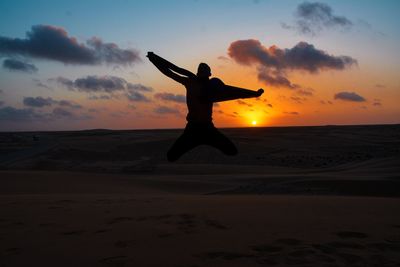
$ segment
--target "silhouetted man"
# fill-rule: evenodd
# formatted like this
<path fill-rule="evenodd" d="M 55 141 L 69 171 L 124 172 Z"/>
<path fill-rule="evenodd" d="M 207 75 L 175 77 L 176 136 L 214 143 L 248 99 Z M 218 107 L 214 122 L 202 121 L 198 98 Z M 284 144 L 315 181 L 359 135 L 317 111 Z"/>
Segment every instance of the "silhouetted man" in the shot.
<path fill-rule="evenodd" d="M 200 63 L 196 75 L 189 71 L 181 68 L 160 57 L 152 52 L 148 52 L 147 57 L 162 73 L 185 86 L 186 90 L 186 100 L 188 109 L 188 113 L 186 118 L 187 124 L 183 134 L 179 137 L 167 153 L 167 157 L 169 161 L 175 161 L 180 158 L 183 154 L 197 146 L 203 144 L 212 146 L 218 149 L 227 155 L 237 155 L 237 150 L 234 144 L 225 136 L 216 129 L 212 122 L 212 110 L 214 102 L 230 100 L 241 98 L 258 97 L 264 92 L 262 88 L 256 91 L 238 88 L 231 90 L 226 89 L 222 81 L 216 78 L 208 79 L 211 75 L 211 69 L 206 63 Z"/>

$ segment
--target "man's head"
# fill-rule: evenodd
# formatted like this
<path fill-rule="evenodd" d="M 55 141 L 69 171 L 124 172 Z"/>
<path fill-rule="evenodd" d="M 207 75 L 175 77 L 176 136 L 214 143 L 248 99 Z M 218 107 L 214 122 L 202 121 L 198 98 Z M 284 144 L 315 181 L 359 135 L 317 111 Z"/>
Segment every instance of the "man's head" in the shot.
<path fill-rule="evenodd" d="M 209 78 L 211 75 L 211 70 L 209 66 L 205 63 L 200 63 L 198 67 L 197 74 L 198 77 L 201 78 Z"/>

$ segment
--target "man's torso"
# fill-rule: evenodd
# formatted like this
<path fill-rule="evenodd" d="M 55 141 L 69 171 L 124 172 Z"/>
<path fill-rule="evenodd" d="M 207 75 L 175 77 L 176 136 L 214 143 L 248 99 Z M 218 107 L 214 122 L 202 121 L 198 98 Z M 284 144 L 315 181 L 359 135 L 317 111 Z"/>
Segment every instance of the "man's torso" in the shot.
<path fill-rule="evenodd" d="M 189 78 L 185 84 L 184 84 L 187 90 L 186 99 L 188 109 L 188 113 L 186 118 L 188 122 L 199 123 L 212 123 L 212 111 L 213 103 L 210 90 L 212 90 L 209 85 L 208 80 L 202 81 L 196 78 Z"/>

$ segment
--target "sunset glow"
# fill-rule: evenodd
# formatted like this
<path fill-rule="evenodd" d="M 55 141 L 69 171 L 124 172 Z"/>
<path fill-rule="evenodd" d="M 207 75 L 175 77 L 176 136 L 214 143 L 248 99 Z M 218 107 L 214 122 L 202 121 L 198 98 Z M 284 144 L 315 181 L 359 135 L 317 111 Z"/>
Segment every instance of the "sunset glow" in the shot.
<path fill-rule="evenodd" d="M 146 58 L 147 51 L 153 51 L 181 67 L 195 73 L 200 62 L 205 62 L 210 65 L 213 77 L 218 77 L 226 84 L 253 90 L 263 88 L 265 92 L 261 97 L 222 102 L 214 106 L 213 120 L 216 126 L 223 127 L 399 123 L 400 84 L 397 76 L 400 69 L 400 59 L 397 55 L 400 48 L 400 37 L 396 10 L 400 9 L 399 1 L 367 2 L 361 6 L 346 2 L 311 3 L 298 1 L 187 1 L 166 1 L 98 2 L 94 5 L 67 1 L 45 1 L 39 6 L 32 1 L 7 1 L 0 2 L 0 8 L 7 11 L 0 18 L 0 131 L 29 130 L 67 130 L 101 128 L 115 129 L 180 128 L 185 126 L 187 112 L 184 86 L 164 76 Z M 327 5 L 332 13 L 320 14 L 317 21 L 312 14 L 322 5 Z M 302 8 L 308 8 L 311 13 L 299 15 Z M 335 18 L 343 18 L 342 24 L 337 24 Z"/>

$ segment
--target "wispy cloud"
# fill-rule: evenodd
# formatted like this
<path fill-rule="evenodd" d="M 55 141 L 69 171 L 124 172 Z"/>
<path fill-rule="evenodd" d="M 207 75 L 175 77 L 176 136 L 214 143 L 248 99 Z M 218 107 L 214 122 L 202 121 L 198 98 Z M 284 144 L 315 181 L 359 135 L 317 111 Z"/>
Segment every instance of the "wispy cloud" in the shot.
<path fill-rule="evenodd" d="M 0 121 L 17 122 L 37 122 L 39 121 L 44 122 L 54 120 L 64 119 L 71 120 L 83 120 L 92 119 L 93 117 L 89 115 L 83 113 L 79 114 L 76 113 L 61 107 L 55 107 L 52 111 L 48 112 L 39 111 L 35 109 L 31 108 L 18 108 L 8 106 L 0 108 Z"/>
<path fill-rule="evenodd" d="M 299 115 L 299 112 L 293 111 L 291 112 L 283 112 L 284 114 L 291 115 Z"/>
<path fill-rule="evenodd" d="M 52 98 L 48 97 L 49 98 L 45 98 L 38 96 L 40 97 L 24 97 L 23 101 L 24 105 L 32 107 L 38 107 L 51 106 L 54 102 L 54 100 Z"/>
<path fill-rule="evenodd" d="M 239 99 L 240 100 L 235 101 L 240 105 L 244 105 L 250 107 L 254 106 L 253 105 Z"/>
<path fill-rule="evenodd" d="M 283 23 L 280 25 L 285 29 L 289 29 L 294 30 L 301 34 L 312 36 L 315 36 L 327 29 L 335 28 L 344 29 L 348 29 L 353 26 L 353 22 L 349 19 L 344 16 L 336 15 L 331 7 L 327 4 L 319 2 L 303 2 L 297 6 L 297 8 L 294 14 L 295 20 L 294 25 Z"/>
<path fill-rule="evenodd" d="M 154 110 L 155 113 L 160 114 L 172 114 L 179 115 L 180 113 L 180 111 L 178 109 L 169 107 L 167 106 L 157 106 Z"/>
<path fill-rule="evenodd" d="M 38 68 L 33 64 L 32 64 L 22 61 L 15 59 L 5 59 L 3 62 L 3 68 L 4 68 L 10 71 L 16 71 L 30 73 L 34 73 L 38 71 Z"/>
<path fill-rule="evenodd" d="M 46 117 L 42 114 L 37 112 L 31 108 L 26 108 L 20 109 L 9 106 L 4 107 L 0 108 L 0 121 L 28 121 L 44 119 Z"/>
<path fill-rule="evenodd" d="M 122 96 L 127 98 L 129 101 L 138 102 L 151 102 L 150 98 L 144 94 L 154 91 L 153 88 L 140 84 L 133 84 L 120 77 L 114 76 L 104 76 L 90 75 L 85 77 L 84 77 L 73 80 L 64 77 L 60 77 L 49 79 L 52 81 L 54 81 L 70 90 L 76 91 L 83 92 L 90 94 L 89 99 L 94 100 L 104 100 L 113 98 L 117 98 Z"/>
<path fill-rule="evenodd" d="M 36 97 L 24 97 L 23 100 L 24 105 L 27 106 L 35 108 L 39 108 L 49 106 L 58 105 L 62 107 L 77 109 L 81 109 L 83 107 L 82 106 L 71 101 L 67 100 L 56 100 L 50 97 L 45 98 L 40 96 Z"/>
<path fill-rule="evenodd" d="M 133 84 L 120 77 L 108 75 L 104 76 L 90 75 L 80 78 L 73 80 L 60 76 L 56 78 L 48 79 L 65 87 L 70 90 L 73 90 L 90 93 L 110 93 L 118 91 L 133 91 L 152 92 L 153 88 L 140 84 Z"/>
<path fill-rule="evenodd" d="M 383 105 L 380 99 L 374 99 L 372 105 L 378 107 L 382 107 Z"/>
<path fill-rule="evenodd" d="M 43 87 L 41 88 L 51 89 L 48 85 L 42 82 L 41 81 L 41 80 L 35 78 L 31 80 L 35 83 L 35 85 L 38 87 Z"/>
<path fill-rule="evenodd" d="M 169 101 L 179 103 L 186 103 L 186 96 L 184 95 L 178 94 L 174 94 L 166 92 L 161 92 L 163 93 L 157 93 L 153 96 L 157 99 L 159 99 L 165 101 Z"/>
<path fill-rule="evenodd" d="M 337 93 L 334 95 L 334 99 L 339 100 L 349 101 L 356 102 L 365 102 L 366 100 L 364 97 L 354 92 L 348 92 L 345 91 Z"/>
<path fill-rule="evenodd" d="M 127 97 L 129 101 L 136 102 L 150 102 L 150 99 L 143 94 L 139 92 L 135 91 L 129 91 L 126 93 L 126 97 Z"/>

